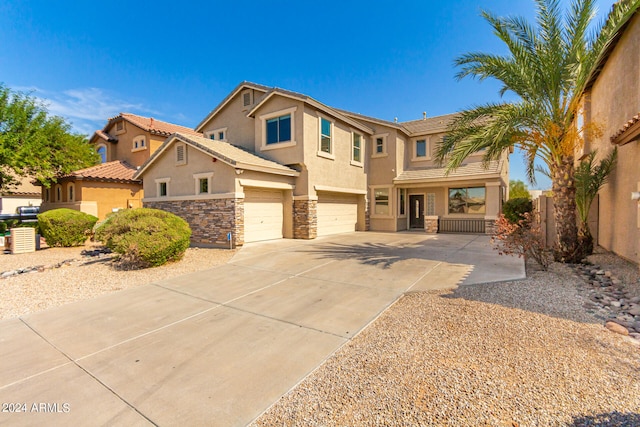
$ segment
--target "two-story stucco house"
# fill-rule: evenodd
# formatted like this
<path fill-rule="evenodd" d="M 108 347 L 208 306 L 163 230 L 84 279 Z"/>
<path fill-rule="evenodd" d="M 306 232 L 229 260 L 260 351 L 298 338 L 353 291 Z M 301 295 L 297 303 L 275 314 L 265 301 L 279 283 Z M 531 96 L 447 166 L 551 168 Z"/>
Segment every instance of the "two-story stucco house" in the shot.
<path fill-rule="evenodd" d="M 144 205 L 174 212 L 187 220 L 193 229 L 193 242 L 199 244 L 226 244 L 229 237 L 235 245 L 266 239 L 285 238 L 312 239 L 319 236 L 358 230 L 398 231 L 412 229 L 430 232 L 453 231 L 484 233 L 499 213 L 508 187 L 508 154 L 483 169 L 480 156 L 472 156 L 465 165 L 448 175 L 432 161 L 432 153 L 435 145 L 444 135 L 450 115 L 401 123 L 389 122 L 333 108 L 300 93 L 244 82 L 232 91 L 195 129 L 202 137 L 178 133 L 168 138 L 133 177 L 144 181 Z"/>
<path fill-rule="evenodd" d="M 200 135 L 189 128 L 129 113 L 122 113 L 109 119 L 104 128 L 95 132 L 90 139 L 101 158 L 101 164 L 74 172 L 66 176 L 58 178 L 56 183 L 49 188 L 42 188 L 42 211 L 64 207 L 88 213 L 103 219 L 114 210 L 128 208 L 141 207 L 143 194 L 142 181 L 132 178 L 137 170 L 164 141 L 170 135 L 176 132 L 181 132 L 188 135 Z"/>
<path fill-rule="evenodd" d="M 604 130 L 601 135 L 587 139 L 579 157 L 597 149 L 599 158 L 605 156 L 618 146 L 618 158 L 616 166 L 608 181 L 599 192 L 597 242 L 602 247 L 638 264 L 640 263 L 640 203 L 638 199 L 640 190 L 640 18 L 640 13 L 636 12 L 619 33 L 615 41 L 604 54 L 592 76 L 583 98 L 581 123 L 595 123 Z"/>

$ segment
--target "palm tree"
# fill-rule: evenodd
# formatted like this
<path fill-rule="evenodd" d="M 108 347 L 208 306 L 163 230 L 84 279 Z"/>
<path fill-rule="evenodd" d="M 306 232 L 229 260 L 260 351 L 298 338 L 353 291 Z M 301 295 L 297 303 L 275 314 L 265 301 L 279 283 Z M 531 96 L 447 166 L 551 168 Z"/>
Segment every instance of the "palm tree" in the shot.
<path fill-rule="evenodd" d="M 597 150 L 590 152 L 580 163 L 575 171 L 576 193 L 576 200 L 578 215 L 580 222 L 578 230 L 578 240 L 581 251 L 581 257 L 589 255 L 593 252 L 593 239 L 588 224 L 589 211 L 593 201 L 601 188 L 606 182 L 615 165 L 617 157 L 617 147 L 606 157 L 601 160 L 599 164 L 595 165 L 595 159 L 597 154 Z"/>
<path fill-rule="evenodd" d="M 535 183 L 535 158 L 541 159 L 546 165 L 552 180 L 556 227 L 556 260 L 564 262 L 577 262 L 579 257 L 577 234 L 574 170 L 574 152 L 583 142 L 583 135 L 589 132 L 589 126 L 579 129 L 576 124 L 580 101 L 591 74 L 623 26 L 640 7 L 640 0 L 621 0 L 615 5 L 605 23 L 591 29 L 595 13 L 595 0 L 574 0 L 563 17 L 559 0 L 534 0 L 538 9 L 535 26 L 520 17 L 497 17 L 486 11 L 481 13 L 492 27 L 496 36 L 507 45 L 509 53 L 505 56 L 482 53 L 467 53 L 456 59 L 455 64 L 462 69 L 457 75 L 458 80 L 468 76 L 481 80 L 492 78 L 502 83 L 501 96 L 509 92 L 516 95 L 517 101 L 488 103 L 461 112 L 449 126 L 448 135 L 437 148 L 437 159 L 450 170 L 457 168 L 472 153 L 485 149 L 484 162 L 498 159 L 505 149 L 515 146 L 525 150 L 528 178 L 531 183 Z"/>

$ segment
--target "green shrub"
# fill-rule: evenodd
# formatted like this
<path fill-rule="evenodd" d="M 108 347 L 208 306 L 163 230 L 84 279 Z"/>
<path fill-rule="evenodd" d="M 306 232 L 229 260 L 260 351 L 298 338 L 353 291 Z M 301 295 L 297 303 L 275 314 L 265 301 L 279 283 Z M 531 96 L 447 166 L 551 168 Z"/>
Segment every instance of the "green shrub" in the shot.
<path fill-rule="evenodd" d="M 503 208 L 503 213 L 507 220 L 513 224 L 516 224 L 525 217 L 524 213 L 531 213 L 533 210 L 533 205 L 531 200 L 526 198 L 513 198 L 504 203 Z"/>
<path fill-rule="evenodd" d="M 8 229 L 7 223 L 5 222 L 0 222 L 0 235 L 4 235 Z"/>
<path fill-rule="evenodd" d="M 9 219 L 5 221 L 7 228 L 8 229 L 9 229 L 17 227 L 19 223 L 19 220 L 17 219 Z"/>
<path fill-rule="evenodd" d="M 90 235 L 93 226 L 97 220 L 95 216 L 74 210 L 64 208 L 47 211 L 38 215 L 38 222 L 40 231 L 49 246 L 58 246 L 67 247 L 83 245 L 86 240 Z"/>
<path fill-rule="evenodd" d="M 121 260 L 135 267 L 143 268 L 161 265 L 169 261 L 180 259 L 190 244 L 191 229 L 186 221 L 175 215 L 161 210 L 145 208 L 122 210 L 111 215 L 97 228 L 95 238 L 103 243 L 114 252 L 121 255 Z"/>

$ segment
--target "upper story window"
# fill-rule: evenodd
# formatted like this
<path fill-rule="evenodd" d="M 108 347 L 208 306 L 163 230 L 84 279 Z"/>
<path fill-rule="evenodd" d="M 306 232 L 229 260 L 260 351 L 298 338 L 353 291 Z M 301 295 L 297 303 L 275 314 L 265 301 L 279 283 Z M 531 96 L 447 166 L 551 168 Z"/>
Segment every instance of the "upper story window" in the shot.
<path fill-rule="evenodd" d="M 101 163 L 106 163 L 107 161 L 107 147 L 104 145 L 102 144 L 98 146 L 97 151 L 97 152 L 101 159 Z"/>
<path fill-rule="evenodd" d="M 426 158 L 427 156 L 427 143 L 426 139 L 420 139 L 422 140 L 417 140 L 415 144 L 415 157 L 418 158 Z"/>
<path fill-rule="evenodd" d="M 146 140 L 144 135 L 138 135 L 140 136 L 136 136 L 133 140 L 132 147 L 132 151 L 137 151 L 144 150 L 146 147 Z"/>
<path fill-rule="evenodd" d="M 352 144 L 352 161 L 357 163 L 361 163 L 362 161 L 362 135 L 361 135 L 357 133 L 353 133 Z"/>
<path fill-rule="evenodd" d="M 207 133 L 208 137 L 213 140 L 215 140 L 226 141 L 227 137 L 227 127 L 223 128 L 221 128 L 213 130 Z"/>
<path fill-rule="evenodd" d="M 125 121 L 121 120 L 116 123 L 116 132 L 122 132 L 124 129 L 124 122 Z"/>
<path fill-rule="evenodd" d="M 259 116 L 262 128 L 262 141 L 261 150 L 281 149 L 295 145 L 296 143 L 294 139 L 295 135 L 295 113 L 297 106 L 272 112 Z"/>
<path fill-rule="evenodd" d="M 183 143 L 177 143 L 175 149 L 175 155 L 176 165 L 183 165 L 187 164 L 187 148 L 185 144 Z"/>
<path fill-rule="evenodd" d="M 449 214 L 485 214 L 485 208 L 486 192 L 485 187 L 470 187 L 466 188 L 449 188 Z"/>
<path fill-rule="evenodd" d="M 324 118 L 320 118 L 321 123 L 320 146 L 320 151 L 331 154 L 332 152 L 332 122 Z"/>
<path fill-rule="evenodd" d="M 386 134 L 381 134 L 372 136 L 373 146 L 373 151 L 371 157 L 382 157 L 387 155 L 387 141 L 388 133 Z"/>
<path fill-rule="evenodd" d="M 287 114 L 285 115 L 266 120 L 266 144 L 274 144 L 284 142 L 291 141 L 291 114 Z"/>

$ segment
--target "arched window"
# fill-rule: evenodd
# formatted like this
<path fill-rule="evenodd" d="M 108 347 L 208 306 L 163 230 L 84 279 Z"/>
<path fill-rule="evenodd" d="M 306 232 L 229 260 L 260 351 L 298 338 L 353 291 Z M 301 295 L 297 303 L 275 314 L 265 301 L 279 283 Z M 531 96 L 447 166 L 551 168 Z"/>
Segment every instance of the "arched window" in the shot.
<path fill-rule="evenodd" d="M 62 186 L 60 185 L 56 185 L 55 189 L 56 191 L 56 202 L 61 202 L 62 200 Z"/>
<path fill-rule="evenodd" d="M 75 200 L 75 187 L 73 183 L 69 183 L 68 186 L 68 202 L 74 202 Z"/>
<path fill-rule="evenodd" d="M 107 147 L 104 145 L 99 145 L 97 149 L 97 153 L 100 155 L 101 159 L 101 163 L 106 163 L 107 161 Z"/>

